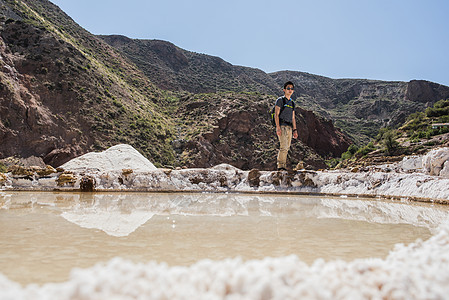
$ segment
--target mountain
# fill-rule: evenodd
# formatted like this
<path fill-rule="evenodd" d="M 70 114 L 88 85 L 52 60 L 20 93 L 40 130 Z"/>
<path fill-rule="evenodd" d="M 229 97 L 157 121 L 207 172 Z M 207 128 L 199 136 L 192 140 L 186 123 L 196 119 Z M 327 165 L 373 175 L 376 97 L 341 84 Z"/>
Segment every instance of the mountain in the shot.
<path fill-rule="evenodd" d="M 358 79 L 334 79 L 302 72 L 290 71 L 282 71 L 268 74 L 258 69 L 236 66 L 232 65 L 217 57 L 186 51 L 168 42 L 156 40 L 144 40 L 132 39 L 121 36 L 98 36 L 120 51 L 132 61 L 156 84 L 161 88 L 177 91 L 181 90 L 196 93 L 204 93 L 225 91 L 252 92 L 275 95 L 282 93 L 282 84 L 289 80 L 293 81 L 296 85 L 294 97 L 303 108 L 313 111 L 328 119 L 332 120 L 358 143 L 366 143 L 375 136 L 380 128 L 386 126 L 396 127 L 403 123 L 408 115 L 431 106 L 436 102 L 449 97 L 449 87 L 426 81 L 418 80 L 407 82 L 392 82 Z"/>
<path fill-rule="evenodd" d="M 154 82 L 162 89 L 177 91 L 187 91 L 191 93 L 208 93 L 232 91 L 237 92 L 257 92 L 275 95 L 279 93 L 279 87 L 277 83 L 261 70 L 247 67 L 235 66 L 218 57 L 193 52 L 182 49 L 167 41 L 155 40 L 147 40 L 131 39 L 127 37 L 118 35 L 102 36 L 98 36 L 112 46 L 120 51 L 132 61 Z"/>
<path fill-rule="evenodd" d="M 48 1 L 18 1 L 0 0 L 1 7 L 0 26 L 0 55 L 1 59 L 0 104 L 0 157 L 17 156 L 23 157 L 34 156 L 42 157 L 46 163 L 57 166 L 74 157 L 90 151 L 103 149 L 118 143 L 128 143 L 162 163 L 174 160 L 169 139 L 174 124 L 159 107 L 164 107 L 168 94 L 155 87 L 142 72 L 112 47 L 83 29 L 57 7 Z"/>
<path fill-rule="evenodd" d="M 27 158 L 35 156 L 56 167 L 75 157 L 90 151 L 103 150 L 120 142 L 132 145 L 158 166 L 208 167 L 225 162 L 244 169 L 274 169 L 277 144 L 275 133 L 269 122 L 268 113 L 275 99 L 274 90 L 266 87 L 266 74 L 260 70 L 233 66 L 218 58 L 192 54 L 189 67 L 193 73 L 187 74 L 177 67 L 186 62 L 182 56 L 163 48 L 170 43 L 160 42 L 159 54 L 145 64 L 163 65 L 152 75 L 132 58 L 82 28 L 56 6 L 46 0 L 0 0 L 0 159 L 12 156 Z M 313 168 L 324 167 L 323 157 L 337 157 L 350 145 L 350 140 L 329 121 L 317 116 L 310 111 L 298 109 L 301 139 L 292 147 L 291 164 L 303 159 Z M 221 69 L 231 70 L 215 76 L 216 82 L 212 84 L 206 73 Z M 190 84 L 204 89 L 189 89 Z M 249 89 L 263 92 L 248 92 Z M 195 77 L 197 73 L 206 75 Z"/>

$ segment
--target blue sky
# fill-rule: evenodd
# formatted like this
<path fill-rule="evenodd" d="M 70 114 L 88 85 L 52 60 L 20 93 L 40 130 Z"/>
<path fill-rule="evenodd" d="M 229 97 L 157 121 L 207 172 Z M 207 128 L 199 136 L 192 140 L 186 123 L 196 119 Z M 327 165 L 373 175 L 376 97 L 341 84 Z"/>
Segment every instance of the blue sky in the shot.
<path fill-rule="evenodd" d="M 184 49 L 221 57 L 232 64 L 258 68 L 268 72 L 287 70 L 302 71 L 334 78 L 362 78 L 398 81 L 421 79 L 432 81 L 449 86 L 449 1 L 443 0 L 324 0 L 304 1 L 228 0 L 224 1 L 206 0 L 173 0 L 169 1 L 139 0 L 51 0 L 83 27 L 94 34 L 120 34 L 133 38 L 167 40 Z"/>

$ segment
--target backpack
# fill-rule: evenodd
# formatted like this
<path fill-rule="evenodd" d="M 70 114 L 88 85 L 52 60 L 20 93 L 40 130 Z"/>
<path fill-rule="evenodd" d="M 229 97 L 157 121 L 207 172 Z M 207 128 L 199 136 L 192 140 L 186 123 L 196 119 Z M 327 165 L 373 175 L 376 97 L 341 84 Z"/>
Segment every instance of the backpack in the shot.
<path fill-rule="evenodd" d="M 274 105 L 271 110 L 271 122 L 273 126 L 276 126 L 275 119 L 275 111 L 276 105 L 277 99 Z M 285 106 L 285 97 L 282 97 L 283 103 L 282 108 L 281 106 L 279 115 L 281 115 L 283 110 Z"/>

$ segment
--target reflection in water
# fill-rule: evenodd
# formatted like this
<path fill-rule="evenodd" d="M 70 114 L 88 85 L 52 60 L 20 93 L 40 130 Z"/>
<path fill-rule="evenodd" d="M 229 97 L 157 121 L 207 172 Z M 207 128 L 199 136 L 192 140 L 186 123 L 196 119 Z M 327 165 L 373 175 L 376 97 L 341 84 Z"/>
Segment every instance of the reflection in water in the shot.
<path fill-rule="evenodd" d="M 310 263 L 317 258 L 351 260 L 355 258 L 386 256 L 397 242 L 409 243 L 419 238 L 428 238 L 432 230 L 449 216 L 446 207 L 371 200 L 353 200 L 325 197 L 315 197 L 231 194 L 160 194 L 138 193 L 94 193 L 90 194 L 56 193 L 2 192 L 0 196 L 0 222 L 2 228 L 0 239 L 2 251 L 0 255 L 0 270 L 13 280 L 24 283 L 58 281 L 66 280 L 70 270 L 74 267 L 89 267 L 98 262 L 119 256 L 136 261 L 164 261 L 172 265 L 187 265 L 204 258 L 217 259 L 240 256 L 246 259 L 261 259 L 267 256 L 281 256 L 296 254 L 304 261 Z"/>

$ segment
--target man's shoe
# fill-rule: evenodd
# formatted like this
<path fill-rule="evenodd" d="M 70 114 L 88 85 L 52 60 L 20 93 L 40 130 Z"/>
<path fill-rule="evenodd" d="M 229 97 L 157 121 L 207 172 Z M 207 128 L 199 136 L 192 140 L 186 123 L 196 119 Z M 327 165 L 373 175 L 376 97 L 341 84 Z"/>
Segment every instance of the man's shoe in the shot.
<path fill-rule="evenodd" d="M 276 170 L 281 171 L 287 171 L 287 169 L 285 168 L 279 168 Z"/>

